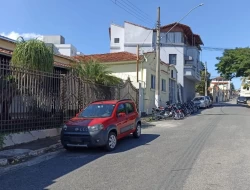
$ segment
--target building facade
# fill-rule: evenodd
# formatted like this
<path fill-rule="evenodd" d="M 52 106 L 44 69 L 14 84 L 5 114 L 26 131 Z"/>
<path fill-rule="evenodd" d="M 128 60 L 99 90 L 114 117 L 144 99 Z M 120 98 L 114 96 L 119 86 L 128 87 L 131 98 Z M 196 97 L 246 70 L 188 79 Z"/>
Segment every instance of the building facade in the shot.
<path fill-rule="evenodd" d="M 190 27 L 182 24 L 178 24 L 172 31 L 167 34 L 171 27 L 175 25 L 175 23 L 164 26 L 161 27 L 161 49 L 160 47 L 161 55 L 161 60 L 167 63 L 171 64 L 175 66 L 178 72 L 179 96 L 184 101 L 191 100 L 195 95 L 195 84 L 201 81 L 200 71 L 203 70 L 203 66 L 200 61 L 200 52 L 201 50 L 200 45 L 204 45 L 199 35 L 193 33 Z M 110 53 L 115 52 L 128 51 L 126 52 L 136 53 L 138 44 L 140 47 L 140 53 L 151 52 L 155 50 L 156 46 L 156 30 L 148 28 L 125 21 L 123 26 L 112 24 L 109 29 L 110 41 Z"/>
<path fill-rule="evenodd" d="M 229 101 L 231 94 L 231 81 L 229 81 L 221 77 L 217 77 L 212 79 L 210 85 L 210 89 L 212 89 L 211 93 L 214 94 L 213 88 L 214 89 L 216 89 L 216 94 L 214 101 L 217 102 L 225 101 Z"/>
<path fill-rule="evenodd" d="M 99 62 L 108 66 L 108 70 L 112 72 L 112 76 L 113 75 L 126 81 L 129 77 L 132 83 L 135 88 L 139 89 L 140 95 L 140 105 L 139 111 L 145 113 L 150 114 L 152 110 L 155 106 L 155 80 L 156 72 L 155 68 L 156 64 L 155 53 L 145 53 L 140 56 L 138 75 L 138 83 L 137 80 L 137 68 L 136 64 L 137 56 L 134 54 L 126 52 L 115 52 L 117 53 L 97 54 L 93 55 L 77 56 L 75 58 L 81 61 L 85 61 L 91 58 L 99 61 Z M 172 65 L 166 64 L 165 62 L 161 62 L 161 78 L 160 105 L 165 106 L 167 101 L 176 102 L 177 98 L 177 72 L 176 68 Z"/>

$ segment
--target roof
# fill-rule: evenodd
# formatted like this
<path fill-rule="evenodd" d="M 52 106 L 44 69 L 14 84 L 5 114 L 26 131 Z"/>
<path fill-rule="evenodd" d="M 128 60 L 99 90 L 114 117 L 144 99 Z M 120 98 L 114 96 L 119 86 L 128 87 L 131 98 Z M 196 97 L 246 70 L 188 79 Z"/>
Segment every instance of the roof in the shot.
<path fill-rule="evenodd" d="M 120 62 L 125 61 L 123 62 L 131 61 L 135 61 L 137 60 L 137 56 L 134 54 L 127 52 L 117 52 L 115 53 L 110 53 L 100 54 L 84 55 L 74 56 L 75 59 L 79 61 L 83 61 L 83 62 L 91 60 L 91 59 L 96 60 L 103 63 L 112 62 Z"/>
<path fill-rule="evenodd" d="M 11 39 L 4 36 L 1 36 L 0 34 L 0 39 L 4 40 L 9 42 L 16 43 L 16 40 Z"/>
<path fill-rule="evenodd" d="M 194 39 L 194 43 L 197 45 L 204 45 L 199 35 L 198 34 L 194 34 L 189 26 L 184 24 L 179 23 L 175 26 L 177 26 L 181 27 L 183 31 L 187 36 L 189 40 L 189 43 L 192 44 L 192 36 Z M 161 32 L 168 32 L 170 28 L 174 26 L 177 22 L 163 26 L 160 28 Z"/>
<path fill-rule="evenodd" d="M 3 54 L 11 57 L 13 52 L 13 51 L 3 48 L 0 47 L 0 54 Z"/>
<path fill-rule="evenodd" d="M 126 21 L 123 22 L 126 23 L 139 27 L 149 30 L 153 30 L 149 28 L 144 26 L 133 23 Z"/>
<path fill-rule="evenodd" d="M 8 50 L 0 47 L 0 54 L 6 55 L 11 57 L 13 52 L 12 50 Z M 54 62 L 54 65 L 58 67 L 65 68 L 70 68 L 71 66 L 70 65 L 58 62 Z M 70 58 L 73 60 L 75 59 Z"/>

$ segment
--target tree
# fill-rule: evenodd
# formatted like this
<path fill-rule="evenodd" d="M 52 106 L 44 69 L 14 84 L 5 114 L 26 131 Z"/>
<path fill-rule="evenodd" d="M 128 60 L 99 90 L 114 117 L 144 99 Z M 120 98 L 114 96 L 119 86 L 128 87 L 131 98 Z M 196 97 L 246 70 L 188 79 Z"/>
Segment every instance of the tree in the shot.
<path fill-rule="evenodd" d="M 234 91 L 235 91 L 235 87 L 233 83 L 231 83 L 230 86 L 231 90 Z"/>
<path fill-rule="evenodd" d="M 86 62 L 81 62 L 73 65 L 73 69 L 79 77 L 83 79 L 96 84 L 107 85 L 116 85 L 120 83 L 121 81 L 122 80 L 110 74 L 112 74 L 111 71 L 108 70 L 108 66 L 101 64 L 95 60 L 92 59 Z"/>
<path fill-rule="evenodd" d="M 21 37 L 19 37 L 17 41 L 16 47 L 13 52 L 11 62 L 13 66 L 17 66 L 26 68 L 27 69 L 37 70 L 42 71 L 51 72 L 53 69 L 53 62 L 54 64 L 53 56 L 53 52 L 47 47 L 45 43 L 39 40 L 35 39 L 33 39 L 26 41 Z"/>
<path fill-rule="evenodd" d="M 14 66 L 23 68 L 27 69 L 51 72 L 53 71 L 53 62 L 54 64 L 53 56 L 53 52 L 46 46 L 44 42 L 36 39 L 33 39 L 26 41 L 20 36 L 17 40 L 16 47 L 13 52 L 11 61 L 11 65 Z M 1 110 L 1 119 L 10 119 L 9 112 L 10 105 L 11 105 L 14 94 L 18 94 L 23 83 L 27 82 L 28 78 L 26 73 L 21 76 L 16 76 L 17 72 L 15 69 L 9 69 L 16 72 L 9 72 L 11 71 L 5 72 L 3 79 L 1 77 L 0 85 L 3 90 L 0 94 L 0 96 L 4 97 L 2 101 Z M 36 88 L 36 84 L 39 80 L 39 84 L 47 82 L 38 79 L 35 75 L 29 77 L 30 81 L 37 81 L 33 82 L 34 86 L 29 85 L 28 91 L 32 90 L 32 89 Z M 42 91 L 38 93 L 44 93 L 43 89 Z"/>
<path fill-rule="evenodd" d="M 246 48 L 241 48 L 231 49 L 225 50 L 222 57 L 218 57 L 216 58 L 219 62 L 220 63 L 216 64 L 217 69 L 216 70 L 220 73 L 223 78 L 230 80 L 235 77 L 246 77 L 250 76 L 250 48 L 248 47 Z"/>
<path fill-rule="evenodd" d="M 195 86 L 196 90 L 196 92 L 197 92 L 201 95 L 205 95 L 205 71 L 201 71 L 201 81 Z M 211 86 L 210 85 L 211 80 L 210 79 L 210 74 L 211 73 L 207 72 L 207 87 Z"/>

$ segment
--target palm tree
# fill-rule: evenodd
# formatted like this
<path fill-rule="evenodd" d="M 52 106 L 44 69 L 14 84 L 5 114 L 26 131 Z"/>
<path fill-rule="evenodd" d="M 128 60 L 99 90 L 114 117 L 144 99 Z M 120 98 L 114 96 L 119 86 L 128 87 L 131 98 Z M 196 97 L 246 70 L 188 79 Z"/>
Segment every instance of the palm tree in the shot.
<path fill-rule="evenodd" d="M 111 75 L 112 73 L 112 72 L 108 70 L 108 66 L 101 64 L 97 61 L 92 59 L 88 60 L 90 61 L 77 63 L 73 65 L 73 69 L 79 77 L 92 83 L 110 86 L 119 84 L 120 82 L 121 84 L 121 79 L 116 77 L 116 76 Z"/>

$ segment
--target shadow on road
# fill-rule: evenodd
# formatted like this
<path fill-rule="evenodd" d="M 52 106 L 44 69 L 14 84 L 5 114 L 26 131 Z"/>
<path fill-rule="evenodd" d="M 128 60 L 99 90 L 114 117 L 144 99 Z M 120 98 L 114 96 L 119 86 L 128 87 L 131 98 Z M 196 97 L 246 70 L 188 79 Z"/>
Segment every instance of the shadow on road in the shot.
<path fill-rule="evenodd" d="M 62 177 L 67 179 L 77 174 L 73 174 L 71 173 L 80 169 L 86 165 L 106 155 L 115 154 L 128 151 L 141 146 L 147 145 L 154 140 L 160 136 L 155 134 L 142 134 L 139 139 L 135 139 L 131 136 L 122 139 L 118 142 L 117 149 L 112 152 L 107 153 L 107 152 L 100 148 L 82 149 L 77 149 L 71 152 L 64 151 L 55 157 L 51 159 L 29 167 L 10 172 L 0 177 L 0 182 L 2 189 L 13 189 L 23 190 L 30 189 L 34 188 L 38 190 L 43 189 L 49 189 L 48 187 L 54 184 L 58 180 Z M 29 183 L 23 183 L 28 179 Z M 84 169 L 81 170 L 84 172 Z"/>

